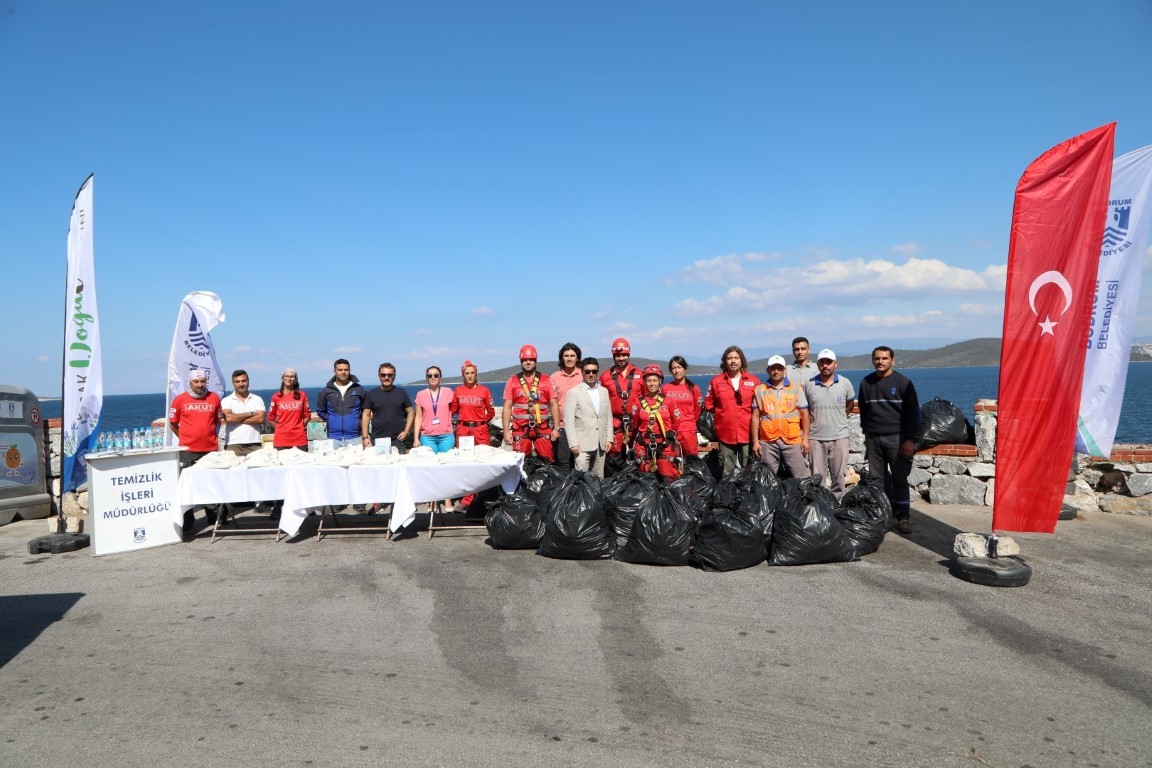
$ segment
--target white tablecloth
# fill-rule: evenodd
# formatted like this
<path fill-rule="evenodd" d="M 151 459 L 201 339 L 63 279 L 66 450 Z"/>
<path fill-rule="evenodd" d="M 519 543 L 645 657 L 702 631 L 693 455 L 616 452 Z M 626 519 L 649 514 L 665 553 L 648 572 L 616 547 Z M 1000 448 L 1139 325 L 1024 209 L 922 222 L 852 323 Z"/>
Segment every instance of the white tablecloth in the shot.
<path fill-rule="evenodd" d="M 310 507 L 391 502 L 394 506 L 389 528 L 396 532 L 415 519 L 416 503 L 462 496 L 499 485 L 507 492 L 514 492 L 520 481 L 523 456 L 518 453 L 505 452 L 488 461 L 453 464 L 424 464 L 356 465 L 347 468 L 322 465 L 304 465 L 252 468 L 210 469 L 193 466 L 180 474 L 180 504 L 185 507 L 219 503 L 285 499 L 279 527 L 290 536 L 297 535 Z"/>

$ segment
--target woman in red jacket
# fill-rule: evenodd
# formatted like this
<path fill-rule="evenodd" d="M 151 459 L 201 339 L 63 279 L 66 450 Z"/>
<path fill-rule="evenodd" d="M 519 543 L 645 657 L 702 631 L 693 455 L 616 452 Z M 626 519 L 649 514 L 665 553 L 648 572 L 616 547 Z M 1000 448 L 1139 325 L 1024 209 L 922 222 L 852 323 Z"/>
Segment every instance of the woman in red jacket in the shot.
<path fill-rule="evenodd" d="M 642 472 L 655 472 L 668 481 L 674 480 L 681 474 L 675 460 L 680 456 L 677 444 L 677 431 L 678 423 L 668 399 L 660 392 L 664 377 L 659 365 L 651 364 L 643 369 L 644 393 L 633 401 L 630 410 L 630 438 L 633 451 Z"/>
<path fill-rule="evenodd" d="M 672 409 L 674 417 L 677 421 L 677 437 L 684 454 L 694 456 L 698 455 L 698 442 L 696 424 L 703 402 L 703 394 L 694 382 L 687 378 L 688 365 L 682 356 L 674 356 L 669 360 L 668 369 L 674 380 L 663 385 L 662 392 Z"/>
<path fill-rule="evenodd" d="M 761 383 L 757 377 L 748 373 L 746 357 L 739 346 L 729 346 L 721 357 L 721 372 L 712 379 L 704 403 L 704 409 L 714 412 L 716 433 L 724 475 L 734 469 L 747 465 L 750 460 L 750 443 L 751 412 L 755 399 L 755 388 Z"/>

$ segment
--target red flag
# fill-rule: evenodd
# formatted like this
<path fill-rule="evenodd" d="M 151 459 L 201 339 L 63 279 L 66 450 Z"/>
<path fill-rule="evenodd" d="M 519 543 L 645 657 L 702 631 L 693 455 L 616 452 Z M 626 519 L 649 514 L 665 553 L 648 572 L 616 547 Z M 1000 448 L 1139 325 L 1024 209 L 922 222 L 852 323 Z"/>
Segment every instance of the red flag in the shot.
<path fill-rule="evenodd" d="M 1115 122 L 1073 138 L 1045 152 L 1024 171 L 1016 191 L 1010 240 L 1000 367 L 993 530 L 1051 532 L 1055 529 L 1072 459 L 1088 335 L 1111 176 Z"/>

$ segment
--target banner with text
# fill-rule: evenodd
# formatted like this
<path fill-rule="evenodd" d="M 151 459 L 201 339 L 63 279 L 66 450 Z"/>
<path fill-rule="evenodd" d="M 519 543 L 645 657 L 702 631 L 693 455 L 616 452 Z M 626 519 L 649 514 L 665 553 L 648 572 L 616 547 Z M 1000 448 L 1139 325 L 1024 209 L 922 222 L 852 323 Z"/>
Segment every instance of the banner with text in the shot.
<path fill-rule="evenodd" d="M 1073 452 L 1087 338 L 1111 177 L 1115 122 L 1071 139 L 1045 152 L 1026 169 L 1016 188 L 1010 236 L 998 400 L 996 477 L 993 519 L 993 530 L 1053 532 L 1058 518 Z"/>
<path fill-rule="evenodd" d="M 221 299 L 214 293 L 202 291 L 188 293 L 182 301 L 169 358 L 166 407 L 170 406 L 175 396 L 187 389 L 188 375 L 191 371 L 202 370 L 206 372 L 208 389 L 223 397 L 224 391 L 224 380 L 218 364 L 210 331 L 225 320 Z M 165 444 L 174 447 L 178 442 L 166 418 L 165 425 Z"/>
<path fill-rule="evenodd" d="M 1121 156 L 1114 161 L 1108 205 L 1108 212 L 1100 256 L 1078 420 L 1076 447 L 1077 452 L 1108 458 L 1112 450 L 1124 396 L 1132 343 L 1132 336 L 1141 287 L 1142 272 L 1152 219 L 1152 145 Z"/>
<path fill-rule="evenodd" d="M 94 175 L 90 175 L 82 185 L 74 200 L 67 241 L 66 312 L 63 359 L 62 402 L 62 448 L 61 491 L 68 492 L 83 484 L 87 478 L 87 453 L 94 447 L 102 408 L 102 360 L 94 272 L 93 231 L 94 227 L 93 198 Z"/>

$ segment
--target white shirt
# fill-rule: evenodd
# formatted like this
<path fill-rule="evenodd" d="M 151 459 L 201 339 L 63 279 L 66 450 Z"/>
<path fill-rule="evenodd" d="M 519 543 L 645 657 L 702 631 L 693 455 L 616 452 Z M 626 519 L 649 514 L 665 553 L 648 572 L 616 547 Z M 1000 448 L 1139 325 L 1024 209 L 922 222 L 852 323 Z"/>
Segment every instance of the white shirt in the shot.
<path fill-rule="evenodd" d="M 251 424 L 229 423 L 226 427 L 226 445 L 257 444 L 261 442 L 261 435 L 259 430 Z M 221 400 L 221 407 L 236 414 L 252 413 L 266 410 L 265 404 L 260 396 L 250 393 L 246 399 L 240 400 L 234 392 Z"/>
<path fill-rule="evenodd" d="M 601 399 L 598 393 L 599 388 L 598 384 L 589 385 L 585 382 L 580 382 L 587 390 L 595 413 L 598 417 L 601 406 Z"/>

